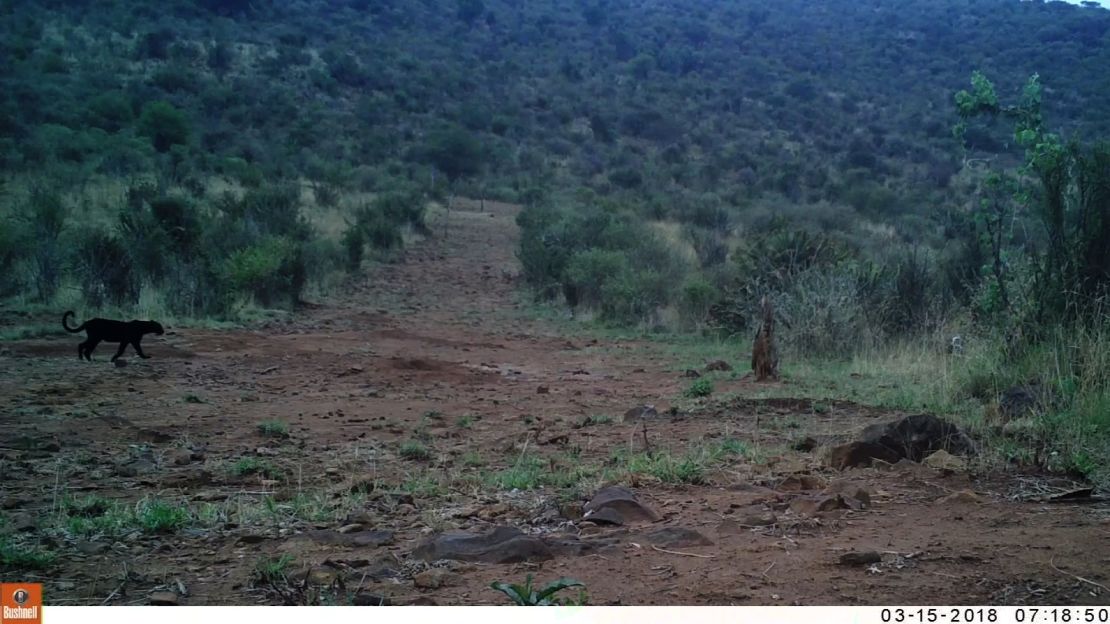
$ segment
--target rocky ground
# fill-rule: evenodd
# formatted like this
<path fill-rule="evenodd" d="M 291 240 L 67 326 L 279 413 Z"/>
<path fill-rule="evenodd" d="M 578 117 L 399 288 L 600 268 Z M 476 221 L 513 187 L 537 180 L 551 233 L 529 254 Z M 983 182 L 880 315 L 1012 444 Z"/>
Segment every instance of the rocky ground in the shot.
<path fill-rule="evenodd" d="M 951 431 L 941 432 L 952 453 L 936 453 L 928 426 L 891 434 L 925 437 L 900 448 L 875 427 L 911 416 L 852 403 L 755 398 L 757 386 L 743 374 L 746 353 L 687 372 L 657 342 L 577 336 L 530 317 L 519 308 L 513 206 L 465 204 L 398 263 L 381 265 L 348 292 L 281 322 L 235 331 L 176 329 L 143 345 L 152 358 L 113 368 L 105 344 L 92 364 L 77 361 L 74 336 L 7 343 L 0 352 L 0 548 L 2 580 L 43 580 L 48 604 L 502 604 L 506 597 L 488 587 L 492 581 L 522 582 L 531 573 L 540 585 L 563 575 L 584 582 L 590 604 L 1105 604 L 1110 593 L 1110 507 L 1084 494 L 1058 499 L 1075 485 L 1032 474 L 1004 473 L 965 458 Z M 701 400 L 682 396 L 696 375 L 714 380 L 715 394 Z"/>

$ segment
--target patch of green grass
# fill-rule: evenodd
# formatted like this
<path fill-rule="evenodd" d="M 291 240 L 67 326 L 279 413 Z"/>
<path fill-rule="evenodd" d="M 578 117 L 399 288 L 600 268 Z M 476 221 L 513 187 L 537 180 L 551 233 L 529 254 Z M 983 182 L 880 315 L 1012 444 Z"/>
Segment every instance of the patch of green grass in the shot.
<path fill-rule="evenodd" d="M 689 387 L 683 392 L 683 396 L 690 398 L 698 398 L 710 396 L 714 390 L 712 382 L 707 378 L 704 377 L 694 380 Z"/>
<path fill-rule="evenodd" d="M 100 535 L 114 537 L 138 531 L 149 533 L 171 533 L 195 523 L 194 513 L 186 506 L 155 499 L 143 499 L 133 505 L 125 505 L 98 497 L 92 496 L 83 499 L 75 498 L 62 501 L 61 511 L 54 526 L 72 536 L 89 537 Z"/>
<path fill-rule="evenodd" d="M 287 574 L 290 567 L 294 560 L 292 556 L 288 554 L 284 554 L 279 557 L 268 557 L 261 560 L 255 565 L 255 581 L 265 584 L 275 584 L 287 582 Z"/>
<path fill-rule="evenodd" d="M 184 403 L 197 404 L 201 404 L 205 403 L 204 399 L 199 396 L 195 394 L 186 394 L 183 398 Z"/>
<path fill-rule="evenodd" d="M 156 499 L 140 503 L 136 510 L 136 521 L 147 533 L 172 533 L 188 525 L 193 517 L 186 507 L 175 505 Z"/>
<path fill-rule="evenodd" d="M 576 487 L 584 480 L 597 475 L 597 469 L 577 462 L 571 462 L 569 466 L 540 456 L 527 454 L 519 457 L 515 463 L 508 468 L 487 474 L 484 479 L 487 486 L 505 490 L 532 490 L 549 487 L 562 489 Z"/>
<path fill-rule="evenodd" d="M 415 440 L 408 440 L 401 444 L 399 451 L 400 457 L 411 460 L 424 461 L 431 458 L 431 451 L 422 443 Z"/>
<path fill-rule="evenodd" d="M 280 506 L 283 512 L 296 519 L 308 522 L 324 522 L 336 519 L 337 507 L 323 496 L 298 491 L 291 499 Z M 266 500 L 273 501 L 272 496 Z"/>
<path fill-rule="evenodd" d="M 15 544 L 6 537 L 0 537 L 0 567 L 12 569 L 19 571 L 30 570 L 43 570 L 52 566 L 57 557 L 53 552 L 32 546 L 23 546 Z"/>
<path fill-rule="evenodd" d="M 426 498 L 438 498 L 442 496 L 446 493 L 446 489 L 439 479 L 427 473 L 416 475 L 410 475 L 400 486 L 401 491 L 416 496 Z"/>
<path fill-rule="evenodd" d="M 466 429 L 470 429 L 473 425 L 476 419 L 473 414 L 464 414 L 456 419 L 455 425 L 459 428 Z"/>
<path fill-rule="evenodd" d="M 628 455 L 618 455 L 618 462 L 628 473 L 649 475 L 665 483 L 674 484 L 702 484 L 706 482 L 707 463 L 706 458 L 700 455 L 686 454 L 677 456 L 665 451 L 657 451 L 652 453 L 639 453 Z"/>
<path fill-rule="evenodd" d="M 471 467 L 479 467 L 485 465 L 486 461 L 481 455 L 481 454 L 475 451 L 468 451 L 462 456 L 461 460 L 464 466 Z"/>
<path fill-rule="evenodd" d="M 255 457 L 243 457 L 238 460 L 231 466 L 230 471 L 233 475 L 241 477 L 253 474 L 259 474 L 270 479 L 280 479 L 284 476 L 282 471 L 277 467 L 265 460 Z"/>
<path fill-rule="evenodd" d="M 544 483 L 545 477 L 545 463 L 540 457 L 524 455 L 511 467 L 491 474 L 488 479 L 490 485 L 499 489 L 510 490 L 516 489 L 521 490 L 529 490 L 536 489 Z"/>
<path fill-rule="evenodd" d="M 281 421 L 272 420 L 270 421 L 264 421 L 258 424 L 258 430 L 263 436 L 279 438 L 285 438 L 289 437 L 289 428 L 287 424 Z"/>
<path fill-rule="evenodd" d="M 66 497 L 61 502 L 62 512 L 67 515 L 79 517 L 90 518 L 102 516 L 112 509 L 114 505 L 110 500 L 94 495 L 90 495 L 85 497 Z"/>
<path fill-rule="evenodd" d="M 750 451 L 748 445 L 742 441 L 734 438 L 725 438 L 719 445 L 717 450 L 720 455 L 744 456 L 748 455 Z"/>
<path fill-rule="evenodd" d="M 751 458 L 752 452 L 745 442 L 732 438 L 727 438 L 716 444 L 691 446 L 683 453 L 677 454 L 667 450 L 659 450 L 651 452 L 629 453 L 623 450 L 615 452 L 610 463 L 626 473 L 648 475 L 668 484 L 705 484 L 712 469 L 726 462 L 733 457 Z"/>

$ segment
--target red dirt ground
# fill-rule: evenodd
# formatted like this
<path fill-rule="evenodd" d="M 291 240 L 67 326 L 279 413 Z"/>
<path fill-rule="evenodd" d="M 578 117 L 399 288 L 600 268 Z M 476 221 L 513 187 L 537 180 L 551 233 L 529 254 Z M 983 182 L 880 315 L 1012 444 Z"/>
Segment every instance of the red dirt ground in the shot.
<path fill-rule="evenodd" d="M 102 345 L 93 364 L 77 361 L 75 336 L 7 343 L 0 353 L 0 505 L 6 521 L 0 529 L 12 542 L 52 550 L 58 557 L 48 570 L 3 569 L 3 580 L 44 580 L 47 604 L 147 604 L 153 592 L 174 591 L 180 604 L 259 604 L 381 596 L 396 604 L 502 604 L 504 597 L 489 588 L 490 581 L 570 576 L 586 583 L 591 604 L 1106 604 L 1110 579 L 1110 511 L 1106 506 L 1021 502 L 1034 478 L 939 471 L 918 465 L 836 472 L 824 466 L 819 452 L 790 451 L 790 442 L 804 435 L 828 440 L 903 414 L 847 403 L 816 406 L 805 400 L 740 400 L 669 413 L 688 382 L 655 342 L 570 336 L 527 315 L 518 302 L 515 207 L 487 202 L 452 211 L 447 231 L 412 247 L 398 263 L 382 265 L 343 294 L 281 322 L 235 331 L 178 329 L 143 345 L 151 357 L 117 369 L 108 364 L 112 345 Z M 544 489 L 506 492 L 485 478 L 533 456 L 551 473 L 567 473 L 577 466 L 612 466 L 615 451 L 642 452 L 645 426 L 620 417 L 641 403 L 653 404 L 660 414 L 645 427 L 649 445 L 681 454 L 690 444 L 737 438 L 749 451 L 710 469 L 705 483 L 668 485 L 650 476 L 621 471 L 585 480 L 578 495 Z M 417 587 L 412 578 L 428 567 L 408 557 L 414 546 L 443 530 L 478 530 L 509 524 L 534 534 L 558 530 L 592 536 L 611 534 L 620 541 L 606 550 L 538 563 L 452 565 L 441 588 Z M 152 534 L 136 529 L 82 536 L 66 528 L 66 500 L 92 495 L 128 505 L 154 497 L 186 506 L 205 517 L 172 534 Z M 620 529 L 593 526 L 569 512 L 614 473 L 662 516 L 656 527 Z M 871 505 L 805 516 L 789 510 L 790 503 L 843 481 L 866 488 Z M 321 545 L 306 532 L 350 525 L 395 532 L 393 540 L 381 546 Z M 662 525 L 696 529 L 713 545 L 655 549 L 641 535 Z M 290 556 L 283 592 L 256 580 L 259 560 Z M 281 472 L 273 478 L 234 474 L 233 465 L 244 458 L 259 458 Z M 841 553 L 878 550 L 883 562 L 870 566 L 838 566 Z M 289 438 L 265 438 L 257 427 L 263 420 L 288 422 Z M 814 476 L 815 491 L 790 491 L 782 482 L 793 473 Z M 405 459 L 399 449 L 408 440 L 421 440 L 431 457 Z M 771 526 L 749 527 L 752 510 L 777 514 Z M 733 379 L 722 390 L 755 393 L 750 381 Z M 960 490 L 974 490 L 974 501 L 940 500 Z M 587 416 L 608 415 L 612 421 L 580 426 Z M 360 482 L 371 493 L 349 494 Z M 373 573 L 387 563 L 394 574 Z"/>

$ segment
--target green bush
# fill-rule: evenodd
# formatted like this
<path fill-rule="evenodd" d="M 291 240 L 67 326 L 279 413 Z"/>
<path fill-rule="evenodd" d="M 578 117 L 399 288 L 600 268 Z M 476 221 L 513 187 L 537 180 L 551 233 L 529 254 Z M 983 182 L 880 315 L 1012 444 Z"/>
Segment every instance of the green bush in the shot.
<path fill-rule="evenodd" d="M 590 249 L 573 256 L 568 262 L 564 277 L 565 283 L 574 287 L 577 291 L 577 299 L 579 303 L 594 307 L 601 307 L 604 302 L 604 293 L 607 284 L 612 284 L 619 280 L 627 279 L 626 274 L 631 271 L 627 255 L 623 252 L 600 249 Z"/>
<path fill-rule="evenodd" d="M 167 152 L 175 145 L 182 145 L 187 144 L 191 132 L 190 125 L 184 113 L 165 101 L 155 101 L 144 106 L 139 120 L 139 132 L 150 139 L 155 149 L 159 152 Z"/>
<path fill-rule="evenodd" d="M 25 229 L 23 222 L 12 219 L 4 227 L 0 227 L 0 297 L 15 294 L 22 286 L 20 278 L 16 273 L 16 267 L 19 260 L 28 253 Z"/>
<path fill-rule="evenodd" d="M 268 306 L 280 298 L 294 304 L 298 300 L 305 281 L 305 270 L 302 251 L 300 244 L 286 237 L 266 237 L 257 243 L 234 253 L 224 263 L 224 277 L 232 291 L 250 295 L 262 305 Z"/>
<path fill-rule="evenodd" d="M 74 268 L 80 282 L 82 291 L 86 304 L 97 307 L 109 302 L 117 305 L 130 303 L 136 300 L 138 295 L 138 284 L 134 281 L 130 255 L 120 238 L 102 230 L 90 230 L 77 237 L 74 247 Z"/>
<path fill-rule="evenodd" d="M 712 382 L 707 378 L 700 378 L 691 383 L 691 384 L 683 393 L 685 397 L 692 398 L 697 398 L 710 396 L 714 390 Z"/>
<path fill-rule="evenodd" d="M 27 225 L 28 240 L 33 241 L 29 249 L 32 262 L 33 278 L 34 284 L 39 300 L 48 301 L 56 291 L 63 272 L 63 250 L 59 239 L 65 226 L 68 214 L 68 210 L 59 194 L 41 187 L 34 187 L 31 192 L 24 209 L 24 215 Z"/>
<path fill-rule="evenodd" d="M 403 241 L 400 224 L 375 206 L 364 206 L 357 211 L 355 227 L 362 232 L 362 237 L 374 250 L 387 251 L 402 247 Z"/>
<path fill-rule="evenodd" d="M 361 268 L 361 264 L 364 256 L 366 241 L 366 237 L 364 229 L 355 224 L 348 227 L 343 235 L 342 242 L 345 252 L 346 268 L 348 272 L 355 273 Z"/>
<path fill-rule="evenodd" d="M 708 318 L 709 312 L 714 303 L 718 300 L 719 294 L 715 286 L 702 276 L 692 276 L 686 280 L 682 287 L 679 302 L 682 315 L 686 322 L 696 327 L 705 323 Z"/>
<path fill-rule="evenodd" d="M 87 117 L 90 124 L 110 132 L 117 132 L 127 126 L 134 119 L 134 112 L 128 99 L 123 92 L 113 91 L 97 95 L 89 103 Z"/>

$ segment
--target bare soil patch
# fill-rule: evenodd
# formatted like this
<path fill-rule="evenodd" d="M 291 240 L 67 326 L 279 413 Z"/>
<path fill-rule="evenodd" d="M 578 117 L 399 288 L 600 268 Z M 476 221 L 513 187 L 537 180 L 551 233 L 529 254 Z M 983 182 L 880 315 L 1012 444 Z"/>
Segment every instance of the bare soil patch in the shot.
<path fill-rule="evenodd" d="M 740 398 L 691 408 L 677 398 L 691 382 L 648 340 L 583 340 L 517 313 L 514 206 L 485 202 L 486 212 L 466 203 L 450 214 L 450 234 L 429 239 L 335 298 L 285 321 L 236 331 L 180 330 L 143 346 L 152 358 L 114 369 L 104 351 L 93 364 L 78 362 L 73 336 L 8 343 L 0 358 L 1 533 L 8 543 L 57 554 L 43 570 L 23 563 L 2 568 L 3 580 L 44 580 L 50 604 L 275 604 L 309 602 L 368 604 L 500 604 L 490 581 L 571 576 L 586 583 L 592 604 L 889 604 L 1056 603 L 1105 604 L 1110 566 L 1108 507 L 1024 501 L 1021 493 L 1051 482 L 1038 476 L 934 468 L 918 463 L 835 471 L 822 458 L 829 444 L 905 414 L 847 402 L 748 398 L 763 387 L 743 378 L 722 385 Z M 616 483 L 628 489 L 648 522 L 583 518 L 584 508 L 600 487 Z M 742 367 L 749 354 L 738 352 L 732 365 Z"/>

